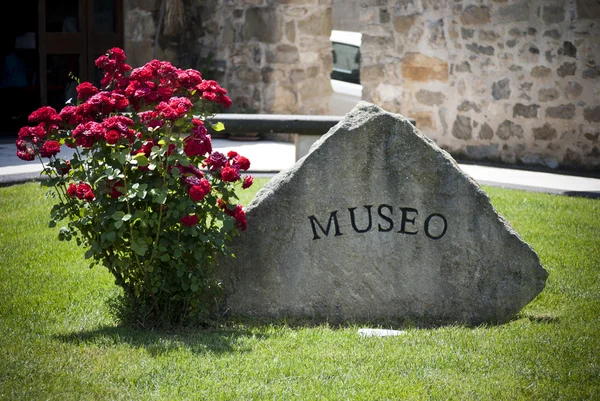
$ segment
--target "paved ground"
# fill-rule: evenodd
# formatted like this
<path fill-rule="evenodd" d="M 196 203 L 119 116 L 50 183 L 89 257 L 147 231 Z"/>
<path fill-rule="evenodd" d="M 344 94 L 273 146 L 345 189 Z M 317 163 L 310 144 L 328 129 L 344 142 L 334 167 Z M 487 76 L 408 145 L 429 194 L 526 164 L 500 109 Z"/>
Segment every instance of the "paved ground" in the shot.
<path fill-rule="evenodd" d="M 481 184 L 510 188 L 545 192 L 575 196 L 582 196 L 600 198 L 600 173 L 597 178 L 508 168 L 502 168 L 463 163 L 459 163 L 460 168 L 476 181 Z M 251 173 L 257 176 L 271 176 L 278 172 L 291 166 L 295 163 L 295 146 L 291 143 L 262 140 L 258 141 L 240 141 L 220 139 L 213 139 L 213 149 L 226 153 L 230 150 L 234 150 L 247 157 L 251 160 Z M 38 178 L 42 167 L 38 161 L 26 162 L 16 158 L 14 140 L 2 140 L 0 144 L 0 185 L 8 185 Z M 64 147 L 65 156 L 69 156 L 70 149 Z"/>

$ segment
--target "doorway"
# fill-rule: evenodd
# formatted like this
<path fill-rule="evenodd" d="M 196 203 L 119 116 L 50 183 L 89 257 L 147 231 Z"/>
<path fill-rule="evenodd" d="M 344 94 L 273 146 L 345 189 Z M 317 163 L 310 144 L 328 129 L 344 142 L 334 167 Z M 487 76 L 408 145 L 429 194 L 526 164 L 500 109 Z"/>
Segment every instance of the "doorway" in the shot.
<path fill-rule="evenodd" d="M 13 3 L 15 8 L 11 13 L 2 13 L 2 31 L 0 96 L 9 107 L 2 107 L 0 116 L 1 132 L 14 136 L 22 126 L 28 125 L 27 118 L 32 111 L 44 105 L 52 106 L 59 112 L 69 100 L 76 104 L 76 77 L 82 82 L 89 81 L 98 86 L 102 74 L 94 65 L 95 60 L 112 47 L 123 47 L 123 0 L 21 0 Z M 16 29 L 7 28 L 15 25 Z"/>

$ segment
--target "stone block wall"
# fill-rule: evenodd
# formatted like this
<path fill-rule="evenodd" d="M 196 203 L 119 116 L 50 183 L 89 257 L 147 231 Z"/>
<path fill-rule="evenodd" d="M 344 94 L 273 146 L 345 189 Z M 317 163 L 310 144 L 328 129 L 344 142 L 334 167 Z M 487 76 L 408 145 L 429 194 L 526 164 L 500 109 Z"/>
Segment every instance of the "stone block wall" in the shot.
<path fill-rule="evenodd" d="M 199 49 L 203 56 L 214 55 L 215 62 L 219 69 L 220 80 L 230 93 L 234 102 L 233 110 L 241 112 L 295 114 L 326 114 L 329 95 L 332 91 L 329 76 L 332 66 L 331 45 L 329 39 L 331 31 L 331 0 L 212 0 L 204 2 L 202 17 L 205 33 L 199 40 Z"/>
<path fill-rule="evenodd" d="M 198 48 L 198 39 L 202 34 L 200 14 L 202 9 L 195 0 L 124 0 L 124 47 L 127 57 L 127 63 L 135 68 L 143 65 L 153 59 L 168 61 L 180 68 L 204 69 Z"/>
<path fill-rule="evenodd" d="M 470 159 L 549 167 L 595 169 L 600 167 L 600 16 L 600 3 L 592 0 L 357 0 L 361 8 L 362 52 L 361 80 L 363 87 L 363 99 L 377 104 L 386 109 L 415 119 L 418 127 L 439 145 L 458 157 Z"/>
<path fill-rule="evenodd" d="M 332 21 L 330 0 L 125 0 L 125 49 L 131 66 L 139 66 L 154 58 L 170 61 L 179 68 L 193 68 L 199 70 L 205 78 L 217 80 L 228 92 L 233 101 L 231 112 L 298 114 L 326 114 L 332 89 L 329 78 L 332 67 L 331 45 L 329 39 Z"/>

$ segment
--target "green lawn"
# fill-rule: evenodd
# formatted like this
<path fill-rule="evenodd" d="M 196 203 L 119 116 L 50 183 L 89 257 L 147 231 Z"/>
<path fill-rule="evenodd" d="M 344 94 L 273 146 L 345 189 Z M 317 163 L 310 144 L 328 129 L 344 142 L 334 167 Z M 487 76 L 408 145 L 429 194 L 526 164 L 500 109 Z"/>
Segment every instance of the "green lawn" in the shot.
<path fill-rule="evenodd" d="M 117 292 L 109 274 L 101 268 L 88 269 L 81 247 L 57 241 L 57 228 L 46 228 L 51 202 L 44 198 L 45 190 L 36 183 L 0 188 L 0 380 L 0 399 L 5 400 L 289 400 L 400 400 L 600 400 L 600 200 L 567 197 L 485 187 L 496 207 L 535 250 L 550 273 L 545 290 L 512 322 L 497 326 L 470 328 L 453 326 L 434 329 L 407 328 L 403 337 L 363 338 L 357 334 L 358 326 L 334 327 L 326 325 L 307 327 L 261 322 L 228 322 L 209 330 L 151 331 L 120 327 L 112 318 L 106 301 Z M 252 191 L 265 184 L 265 179 L 257 179 Z M 247 204 L 254 192 L 248 190 L 242 203 Z"/>

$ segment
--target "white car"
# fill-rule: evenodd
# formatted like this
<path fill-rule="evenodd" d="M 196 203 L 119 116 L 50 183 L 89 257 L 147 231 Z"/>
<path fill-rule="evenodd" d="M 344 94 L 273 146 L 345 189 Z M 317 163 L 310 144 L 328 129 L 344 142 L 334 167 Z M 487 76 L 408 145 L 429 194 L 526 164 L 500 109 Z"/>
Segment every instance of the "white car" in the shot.
<path fill-rule="evenodd" d="M 329 103 L 330 115 L 343 116 L 353 108 L 362 98 L 362 87 L 360 83 L 360 59 L 361 33 L 357 32 L 333 30 L 330 37 L 332 43 L 333 69 L 331 75 L 331 82 L 333 93 Z"/>

